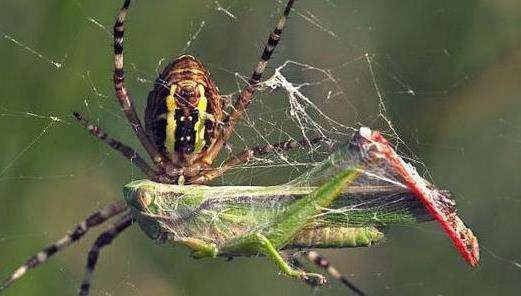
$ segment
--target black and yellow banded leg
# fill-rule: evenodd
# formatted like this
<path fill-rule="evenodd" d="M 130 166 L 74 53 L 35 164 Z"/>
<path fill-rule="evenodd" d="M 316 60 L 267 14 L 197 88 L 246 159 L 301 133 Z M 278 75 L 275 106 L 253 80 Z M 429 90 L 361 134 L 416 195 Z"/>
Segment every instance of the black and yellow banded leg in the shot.
<path fill-rule="evenodd" d="M 26 263 L 15 270 L 8 279 L 3 282 L 0 287 L 0 293 L 15 281 L 22 277 L 24 275 L 30 270 L 35 268 L 44 263 L 52 256 L 68 247 L 83 237 L 91 228 L 99 225 L 111 218 L 121 213 L 127 209 L 127 203 L 122 201 L 104 207 L 99 211 L 92 214 L 77 225 L 73 231 L 49 246 L 45 248 L 34 256 L 27 260 Z"/>
<path fill-rule="evenodd" d="M 255 85 L 260 82 L 260 78 L 261 79 L 269 60 L 271 57 L 281 38 L 281 36 L 294 2 L 294 0 L 289 0 L 287 3 L 282 16 L 279 20 L 275 28 L 269 37 L 267 43 L 264 48 L 261 58 L 256 67 L 249 81 L 249 85 Z"/>
<path fill-rule="evenodd" d="M 255 91 L 255 87 L 260 81 L 269 61 L 281 38 L 282 33 L 295 0 L 289 0 L 286 5 L 284 11 L 275 28 L 269 36 L 267 43 L 264 48 L 260 60 L 257 64 L 248 82 L 248 84 L 241 92 L 234 105 L 229 118 L 229 125 L 233 127 L 235 123 L 240 117 L 244 111 L 249 105 L 253 99 L 253 95 Z"/>
<path fill-rule="evenodd" d="M 323 275 L 315 273 L 310 273 L 303 270 L 295 269 L 289 265 L 278 251 L 269 240 L 268 238 L 261 234 L 257 234 L 253 236 L 257 243 L 259 247 L 267 256 L 273 260 L 283 274 L 290 277 L 302 280 L 306 282 L 312 283 L 316 286 L 320 286 L 326 284 L 326 279 Z"/>
<path fill-rule="evenodd" d="M 299 141 L 293 140 L 288 140 L 274 144 L 256 147 L 245 150 L 237 154 L 230 156 L 220 167 L 211 169 L 207 171 L 202 175 L 190 181 L 193 184 L 205 184 L 216 178 L 221 176 L 228 171 L 248 162 L 253 158 L 271 153 L 284 152 L 292 149 L 311 146 L 325 140 L 325 137 L 316 137 L 309 140 L 305 139 Z"/>
<path fill-rule="evenodd" d="M 135 150 L 119 141 L 111 137 L 98 126 L 90 122 L 80 114 L 75 111 L 73 114 L 77 122 L 90 131 L 91 134 L 115 150 L 116 150 L 122 154 L 141 170 L 145 175 L 151 179 L 155 179 L 156 173 L 148 164 Z"/>
<path fill-rule="evenodd" d="M 232 108 L 230 113 L 224 121 L 225 125 L 221 138 L 210 148 L 204 161 L 207 163 L 212 163 L 217 156 L 219 152 L 231 136 L 237 123 L 254 98 L 254 93 L 258 83 L 259 83 L 271 57 L 279 42 L 284 28 L 295 0 L 288 0 L 283 13 L 273 31 L 269 36 L 267 43 L 264 48 L 261 57 L 256 66 L 247 84 L 238 96 Z"/>
<path fill-rule="evenodd" d="M 157 148 L 149 138 L 145 132 L 138 116 L 135 110 L 134 104 L 125 85 L 124 68 L 123 43 L 124 38 L 124 26 L 128 8 L 130 4 L 130 0 L 126 0 L 119 12 L 114 27 L 114 77 L 113 77 L 116 96 L 121 106 L 126 117 L 139 140 L 155 164 L 160 168 L 164 168 L 165 161 Z"/>
<path fill-rule="evenodd" d="M 355 293 L 357 295 L 363 296 L 366 295 L 364 292 L 352 283 L 342 274 L 334 267 L 330 264 L 328 260 L 316 252 L 314 251 L 306 251 L 303 256 L 304 256 L 311 262 L 321 268 L 325 270 L 335 279 L 341 282 L 345 286 Z M 309 284 L 313 286 L 312 283 L 307 283 Z"/>
<path fill-rule="evenodd" d="M 122 232 L 126 229 L 133 224 L 133 219 L 131 215 L 126 215 L 118 221 L 112 225 L 111 225 L 109 229 L 103 232 L 96 240 L 88 254 L 86 269 L 83 280 L 81 286 L 79 290 L 79 295 L 84 296 L 89 295 L 90 284 L 93 272 L 98 261 L 99 254 L 103 248 L 111 244 L 112 241 Z"/>

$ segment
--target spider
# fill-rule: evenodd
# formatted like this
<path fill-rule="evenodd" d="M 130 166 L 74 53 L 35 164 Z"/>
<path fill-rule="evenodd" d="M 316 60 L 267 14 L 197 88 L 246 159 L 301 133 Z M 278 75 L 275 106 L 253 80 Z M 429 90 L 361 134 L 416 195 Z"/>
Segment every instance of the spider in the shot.
<path fill-rule="evenodd" d="M 319 137 L 300 141 L 290 140 L 271 145 L 251 148 L 231 156 L 219 166 L 212 166 L 216 158 L 232 135 L 238 122 L 254 98 L 254 94 L 269 61 L 278 43 L 295 0 L 289 0 L 275 28 L 270 34 L 261 56 L 248 82 L 239 94 L 229 112 L 225 112 L 226 107 L 215 83 L 206 69 L 197 59 L 189 55 L 182 55 L 166 66 L 149 94 L 145 112 L 145 127 L 136 113 L 133 101 L 125 84 L 123 56 L 123 39 L 126 16 L 131 0 L 125 0 L 118 14 L 114 27 L 114 74 L 113 78 L 116 96 L 129 123 L 144 149 L 152 161 L 151 165 L 132 148 L 105 133 L 100 127 L 91 123 L 79 113 L 74 113 L 74 118 L 94 136 L 127 158 L 135 165 L 152 181 L 169 184 L 206 184 L 233 168 L 249 161 L 255 156 L 280 151 L 309 146 L 323 139 Z M 89 292 L 91 277 L 97 262 L 100 250 L 111 243 L 118 235 L 134 223 L 134 218 L 127 210 L 129 206 L 124 202 L 118 202 L 102 208 L 77 225 L 71 233 L 39 252 L 20 267 L 0 286 L 0 292 L 28 271 L 44 263 L 52 256 L 82 238 L 90 229 L 103 223 L 109 219 L 127 211 L 122 217 L 98 237 L 88 255 L 86 271 L 79 293 L 86 296 Z M 330 273 L 335 278 L 339 280 L 359 294 L 363 293 L 355 287 L 322 257 L 313 251 L 305 251 L 307 258 Z"/>

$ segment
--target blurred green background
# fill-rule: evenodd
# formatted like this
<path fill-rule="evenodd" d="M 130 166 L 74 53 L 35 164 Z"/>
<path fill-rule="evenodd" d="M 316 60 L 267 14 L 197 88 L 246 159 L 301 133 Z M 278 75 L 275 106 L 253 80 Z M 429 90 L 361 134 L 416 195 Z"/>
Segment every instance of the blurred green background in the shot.
<path fill-rule="evenodd" d="M 455 193 L 460 214 L 480 239 L 482 262 L 475 270 L 468 267 L 436 224 L 391 229 L 384 244 L 369 248 L 324 251 L 334 264 L 371 295 L 506 295 L 519 293 L 521 286 L 521 189 L 519 173 L 521 161 L 521 3 L 516 0 L 442 1 L 382 1 L 299 0 L 271 66 L 292 59 L 332 71 L 343 93 L 334 104 L 324 104 L 324 111 L 351 126 L 362 124 L 380 127 L 377 88 L 382 92 L 387 116 L 407 146 L 406 153 L 425 164 L 434 183 Z M 120 188 L 125 183 L 142 177 L 127 161 L 92 138 L 72 121 L 70 113 L 77 109 L 106 128 L 108 132 L 134 146 L 138 145 L 114 98 L 111 83 L 112 55 L 110 30 L 121 1 L 27 1 L 1 0 L 0 7 L 0 151 L 0 278 L 44 246 L 59 237 L 90 212 L 121 197 Z M 141 113 L 159 61 L 186 52 L 197 56 L 207 65 L 224 94 L 236 91 L 235 72 L 248 76 L 283 5 L 277 1 L 136 1 L 129 14 L 126 48 L 127 82 Z M 232 261 L 191 259 L 185 249 L 154 245 L 134 226 L 104 251 L 94 278 L 93 295 L 338 295 L 347 293 L 336 281 L 316 291 L 279 275 L 274 265 L 264 258 L 241 258 Z M 99 229 L 76 245 L 13 285 L 5 295 L 73 295 L 81 282 L 86 254 Z M 261 94 L 263 104 L 285 109 L 283 92 Z M 286 180 L 283 174 L 263 174 L 244 183 L 278 184 Z M 204 21 L 202 30 L 186 49 L 187 42 Z M 292 77 L 294 81 L 306 81 L 305 73 Z M 366 52 L 375 73 L 371 75 Z M 227 8 L 234 17 L 217 8 Z"/>

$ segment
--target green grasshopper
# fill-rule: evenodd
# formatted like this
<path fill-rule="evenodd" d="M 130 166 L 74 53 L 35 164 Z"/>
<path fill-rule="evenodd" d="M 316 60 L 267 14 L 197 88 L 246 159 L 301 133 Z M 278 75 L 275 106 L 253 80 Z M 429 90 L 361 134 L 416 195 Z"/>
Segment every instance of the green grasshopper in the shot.
<path fill-rule="evenodd" d="M 89 253 L 86 274 L 80 291 L 88 291 L 88 286 L 101 249 L 132 223 L 137 222 L 141 228 L 150 238 L 159 243 L 168 242 L 190 248 L 194 258 L 217 257 L 232 258 L 238 256 L 267 256 L 275 263 L 283 274 L 293 278 L 300 279 L 313 286 L 323 285 L 326 281 L 324 275 L 308 272 L 296 266 L 290 257 L 302 251 L 307 252 L 312 248 L 344 248 L 369 246 L 382 240 L 386 229 L 393 225 L 429 221 L 433 219 L 431 214 L 414 192 L 399 178 L 400 174 L 392 170 L 393 166 L 386 157 L 381 155 L 378 146 L 369 138 L 370 132 L 361 129 L 351 142 L 339 148 L 326 159 L 292 181 L 279 186 L 227 186 L 171 185 L 145 180 L 135 181 L 124 186 L 123 191 L 125 201 L 108 206 L 81 222 L 74 231 L 31 258 L 11 275 L 0 287 L 0 292 L 30 269 L 44 262 L 51 256 L 79 239 L 91 228 L 129 209 L 126 215 L 100 236 Z M 359 294 L 364 294 L 351 284 L 323 259 L 310 251 L 308 257 Z M 443 197 L 436 200 L 437 207 L 449 216 L 455 213 L 455 205 L 447 191 L 436 191 Z"/>
<path fill-rule="evenodd" d="M 384 228 L 393 225 L 427 221 L 432 219 L 421 203 L 411 193 L 407 187 L 380 181 L 381 184 L 373 185 L 377 181 L 368 179 L 367 175 L 374 176 L 376 167 L 364 162 L 362 154 L 352 147 L 357 147 L 356 139 L 350 144 L 342 147 L 313 169 L 285 185 L 273 186 L 228 186 L 170 185 L 144 180 L 132 182 L 124 187 L 124 195 L 133 216 L 144 232 L 152 239 L 159 243 L 170 242 L 176 245 L 183 245 L 193 250 L 194 258 L 249 256 L 264 255 L 270 258 L 285 275 L 303 280 L 312 285 L 321 285 L 325 283 L 325 276 L 294 268 L 285 260 L 283 253 L 291 253 L 312 248 L 333 248 L 366 247 L 382 240 Z M 453 204 L 447 203 L 447 208 L 451 208 Z M 319 182 L 321 186 L 312 186 Z"/>
<path fill-rule="evenodd" d="M 226 186 L 212 187 L 192 185 L 185 186 L 160 184 L 145 180 L 131 183 L 125 186 L 125 197 L 135 218 L 142 229 L 150 238 L 158 242 L 170 242 L 187 246 L 194 251 L 193 256 L 197 258 L 221 256 L 225 257 L 265 255 L 271 258 L 284 274 L 322 284 L 326 281 L 323 276 L 294 270 L 284 261 L 279 253 L 280 249 L 334 248 L 357 247 L 368 246 L 383 239 L 382 226 L 428 219 L 428 213 L 420 210 L 420 215 L 416 212 L 421 206 L 410 194 L 393 186 L 381 186 L 373 188 L 364 188 L 357 186 L 345 188 L 360 173 L 355 170 L 347 170 L 336 176 L 329 182 L 319 187 L 270 186 L 266 187 L 244 186 Z M 372 201 L 378 203 L 379 208 L 364 208 L 364 203 L 372 204 Z M 394 202 L 401 202 L 399 212 L 392 212 L 396 210 Z M 391 204 L 388 209 L 382 202 L 387 199 Z M 327 207 L 331 207 L 331 212 L 327 214 Z M 348 209 L 352 209 L 351 215 Z"/>

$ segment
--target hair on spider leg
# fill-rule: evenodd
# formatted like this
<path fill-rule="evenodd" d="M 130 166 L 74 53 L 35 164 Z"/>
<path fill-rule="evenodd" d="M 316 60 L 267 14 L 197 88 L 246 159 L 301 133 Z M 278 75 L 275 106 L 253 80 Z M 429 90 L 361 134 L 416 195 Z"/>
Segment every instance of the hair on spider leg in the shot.
<path fill-rule="evenodd" d="M 229 142 L 225 142 L 223 146 L 227 153 L 227 159 L 228 159 L 233 156 L 233 145 Z"/>
<path fill-rule="evenodd" d="M 224 107 L 224 109 L 226 109 L 232 106 L 232 101 L 233 95 L 221 95 L 221 99 Z"/>

